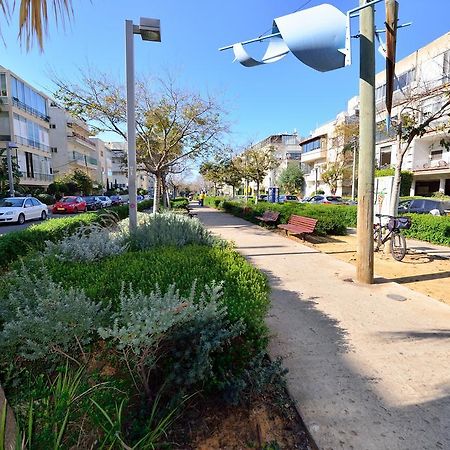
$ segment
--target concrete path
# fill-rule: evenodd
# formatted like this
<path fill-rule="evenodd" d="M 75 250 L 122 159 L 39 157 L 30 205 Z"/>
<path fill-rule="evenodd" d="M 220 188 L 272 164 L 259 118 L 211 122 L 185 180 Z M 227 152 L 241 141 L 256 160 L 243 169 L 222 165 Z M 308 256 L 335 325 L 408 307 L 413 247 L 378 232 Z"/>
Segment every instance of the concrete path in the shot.
<path fill-rule="evenodd" d="M 268 275 L 272 289 L 272 305 L 267 322 L 273 334 L 270 346 L 271 356 L 281 355 L 288 370 L 288 383 L 289 389 L 307 426 L 320 449 L 327 450 L 365 450 L 450 449 L 450 307 L 403 286 L 381 280 L 374 286 L 359 285 L 353 281 L 355 267 L 334 258 L 233 216 L 207 208 L 198 208 L 198 217 L 210 230 L 236 243 L 237 250 Z"/>

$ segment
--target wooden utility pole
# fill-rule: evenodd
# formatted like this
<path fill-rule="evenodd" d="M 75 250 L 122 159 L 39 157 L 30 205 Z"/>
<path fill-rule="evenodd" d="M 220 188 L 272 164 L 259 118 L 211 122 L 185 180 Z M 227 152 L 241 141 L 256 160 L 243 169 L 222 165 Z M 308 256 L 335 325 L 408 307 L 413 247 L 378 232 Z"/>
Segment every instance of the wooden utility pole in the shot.
<path fill-rule="evenodd" d="M 374 172 L 375 148 L 375 83 L 374 6 L 372 5 L 361 9 L 360 14 L 360 127 L 359 150 L 358 186 L 357 243 L 357 281 L 368 284 L 373 283 L 374 273 L 373 264 L 374 260 L 373 229 Z M 364 6 L 369 1 L 360 0 L 360 5 Z"/>

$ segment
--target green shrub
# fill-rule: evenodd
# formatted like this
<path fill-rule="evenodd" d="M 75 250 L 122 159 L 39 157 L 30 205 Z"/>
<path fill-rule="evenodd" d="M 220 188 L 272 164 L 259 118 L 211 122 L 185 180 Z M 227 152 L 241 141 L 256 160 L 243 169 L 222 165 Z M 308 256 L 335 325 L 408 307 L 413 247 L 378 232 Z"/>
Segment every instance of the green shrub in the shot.
<path fill-rule="evenodd" d="M 171 201 L 171 207 L 176 209 L 179 208 L 185 208 L 189 204 L 189 200 L 187 198 L 183 197 L 178 197 L 172 200 Z"/>
<path fill-rule="evenodd" d="M 94 334 L 104 318 L 108 307 L 102 309 L 99 303 L 95 303 L 88 299 L 82 291 L 71 286 L 64 289 L 60 283 L 52 281 L 40 264 L 40 269 L 35 269 L 34 273 L 25 267 L 10 275 L 9 295 L 5 296 L 0 304 L 0 347 L 1 363 L 6 364 L 15 360 L 18 356 L 31 361 L 40 359 L 51 360 L 69 353 L 73 357 L 82 351 L 82 347 L 91 342 Z"/>
<path fill-rule="evenodd" d="M 411 214 L 412 224 L 411 229 L 403 231 L 406 236 L 417 239 L 437 244 L 450 246 L 450 216 L 434 216 L 430 214 Z"/>
<path fill-rule="evenodd" d="M 356 226 L 356 222 L 357 210 L 356 206 L 338 205 L 314 205 L 306 203 L 298 203 L 292 202 L 281 204 L 276 204 L 261 202 L 256 205 L 251 203 L 246 204 L 240 202 L 221 199 L 220 207 L 227 212 L 258 224 L 260 223 L 256 217 L 262 215 L 266 209 L 280 212 L 279 223 L 287 223 L 291 215 L 294 214 L 319 219 L 316 228 L 315 233 L 321 235 L 345 235 L 347 228 Z M 212 202 L 211 206 L 215 206 Z"/>
<path fill-rule="evenodd" d="M 74 233 L 80 227 L 103 222 L 106 218 L 104 213 L 97 214 L 95 213 L 86 213 L 79 215 L 49 220 L 38 224 L 32 225 L 25 229 L 13 232 L 0 236 L 0 267 L 5 267 L 22 256 L 24 256 L 31 252 L 44 249 L 46 241 L 56 242 L 60 240 L 64 237 Z"/>
<path fill-rule="evenodd" d="M 132 284 L 133 288 L 148 294 L 154 290 L 156 284 L 165 292 L 171 284 L 176 283 L 181 295 L 186 296 L 190 294 L 192 283 L 197 279 L 197 286 L 205 286 L 213 282 L 223 281 L 223 295 L 221 300 L 227 308 L 229 319 L 233 322 L 243 320 L 250 347 L 263 348 L 266 342 L 266 328 L 264 320 L 269 305 L 267 280 L 257 269 L 247 263 L 245 259 L 230 248 L 212 247 L 197 245 L 188 245 L 183 247 L 159 247 L 149 251 L 131 252 L 94 262 L 62 262 L 54 258 L 48 258 L 45 263 L 53 279 L 67 287 L 75 285 L 85 291 L 87 296 L 94 302 L 112 303 L 112 308 L 117 309 L 123 282 Z"/>
<path fill-rule="evenodd" d="M 155 214 L 140 214 L 138 217 L 138 226 L 130 242 L 131 247 L 135 249 L 143 250 L 162 245 L 183 246 L 189 244 L 201 244 L 212 245 L 220 240 L 212 236 L 210 232 L 204 228 L 202 224 L 196 219 L 192 219 L 184 215 L 177 214 L 170 212 Z M 121 222 L 120 227 L 123 233 L 128 233 L 128 219 Z"/>

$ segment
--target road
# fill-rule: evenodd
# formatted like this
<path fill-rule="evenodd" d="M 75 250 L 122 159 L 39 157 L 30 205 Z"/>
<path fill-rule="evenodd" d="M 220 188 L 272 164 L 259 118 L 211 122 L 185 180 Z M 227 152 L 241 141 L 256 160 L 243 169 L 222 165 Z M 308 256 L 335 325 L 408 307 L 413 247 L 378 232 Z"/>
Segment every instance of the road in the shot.
<path fill-rule="evenodd" d="M 21 230 L 26 228 L 34 224 L 38 224 L 42 222 L 39 220 L 33 220 L 27 222 L 22 225 L 14 224 L 7 224 L 1 223 L 0 226 L 0 235 L 8 234 L 8 233 Z M 63 216 L 61 215 L 54 215 L 53 216 L 51 212 L 49 212 L 49 219 L 61 217 L 67 217 L 65 216 L 70 215 L 72 214 L 67 214 Z"/>

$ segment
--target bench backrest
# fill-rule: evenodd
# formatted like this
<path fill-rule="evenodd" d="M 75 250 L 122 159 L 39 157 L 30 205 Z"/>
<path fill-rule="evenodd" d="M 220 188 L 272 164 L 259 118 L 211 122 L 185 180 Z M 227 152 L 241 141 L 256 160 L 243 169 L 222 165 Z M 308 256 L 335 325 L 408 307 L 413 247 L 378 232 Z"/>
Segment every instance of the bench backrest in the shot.
<path fill-rule="evenodd" d="M 262 217 L 266 220 L 274 221 L 278 220 L 278 218 L 280 214 L 279 212 L 271 211 L 268 210 L 264 212 Z"/>
<path fill-rule="evenodd" d="M 291 215 L 289 219 L 288 224 L 294 225 L 296 226 L 300 226 L 307 231 L 311 231 L 310 232 L 314 231 L 316 224 L 318 220 L 316 219 L 311 218 L 302 216 L 295 215 Z"/>

